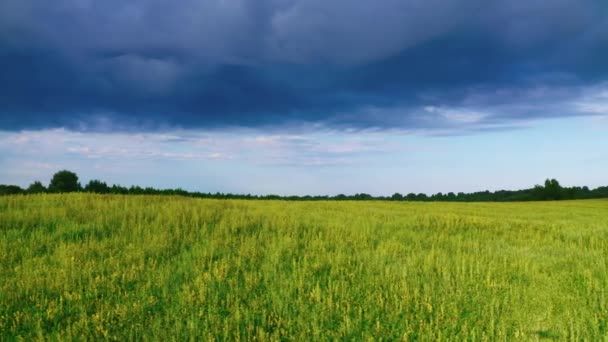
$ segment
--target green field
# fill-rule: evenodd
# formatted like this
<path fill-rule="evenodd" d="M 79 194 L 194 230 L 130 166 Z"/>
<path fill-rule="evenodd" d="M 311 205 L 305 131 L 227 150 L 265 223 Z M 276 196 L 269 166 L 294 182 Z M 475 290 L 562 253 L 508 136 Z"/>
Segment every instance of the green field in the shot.
<path fill-rule="evenodd" d="M 309 202 L 208 200 L 174 197 L 73 194 L 63 195 L 0 196 L 0 340 L 32 339 L 187 340 L 471 340 L 506 341 L 515 339 L 606 340 L 608 336 L 608 200 L 512 203 Z"/>

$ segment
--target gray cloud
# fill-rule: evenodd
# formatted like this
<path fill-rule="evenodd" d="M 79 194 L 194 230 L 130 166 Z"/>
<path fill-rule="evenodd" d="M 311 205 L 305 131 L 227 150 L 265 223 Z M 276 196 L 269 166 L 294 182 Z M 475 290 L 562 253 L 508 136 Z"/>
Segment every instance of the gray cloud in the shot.
<path fill-rule="evenodd" d="M 353 115 L 380 107 L 385 114 L 392 109 L 464 104 L 475 96 L 487 96 L 492 102 L 509 99 L 508 95 L 489 96 L 492 90 L 533 92 L 540 84 L 557 93 L 561 88 L 578 89 L 601 83 L 608 75 L 608 4 L 600 0 L 513 1 L 493 3 L 477 0 L 399 0 L 367 1 L 276 0 L 254 1 L 187 0 L 176 3 L 163 0 L 109 1 L 63 0 L 52 1 L 7 0 L 0 3 L 0 61 L 5 69 L 0 77 L 0 128 L 11 130 L 27 128 L 66 127 L 73 129 L 99 128 L 100 123 L 146 130 L 170 126 L 186 127 L 263 126 L 290 123 L 338 123 L 361 128 L 392 124 L 410 125 L 419 121 L 416 115 L 400 120 L 378 114 L 363 116 Z M 515 95 L 514 106 L 527 107 L 533 98 Z M 551 115 L 541 110 L 519 111 L 517 115 L 533 117 Z M 425 122 L 434 121 L 432 113 L 425 112 Z M 440 97 L 442 103 L 427 100 L 429 96 Z M 471 94 L 471 89 L 481 89 L 478 95 Z"/>

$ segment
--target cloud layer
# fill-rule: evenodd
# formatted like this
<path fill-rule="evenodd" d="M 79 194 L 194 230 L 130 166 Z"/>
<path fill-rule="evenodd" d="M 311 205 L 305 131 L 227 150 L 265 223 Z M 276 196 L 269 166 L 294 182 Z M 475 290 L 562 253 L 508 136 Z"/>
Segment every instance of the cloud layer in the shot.
<path fill-rule="evenodd" d="M 55 1 L 5 0 L 0 6 L 0 130 L 42 129 L 63 127 L 74 130 L 156 130 L 166 128 L 203 128 L 314 125 L 343 129 L 391 128 L 406 129 L 445 129 L 455 125 L 473 130 L 517 125 L 523 121 L 547 117 L 602 114 L 606 113 L 605 82 L 608 75 L 608 3 L 602 0 L 515 1 L 491 3 L 478 0 L 345 1 L 296 0 L 184 0 L 177 3 L 161 0 L 118 1 L 60 0 Z M 575 105 L 564 108 L 555 105 L 565 101 Z"/>

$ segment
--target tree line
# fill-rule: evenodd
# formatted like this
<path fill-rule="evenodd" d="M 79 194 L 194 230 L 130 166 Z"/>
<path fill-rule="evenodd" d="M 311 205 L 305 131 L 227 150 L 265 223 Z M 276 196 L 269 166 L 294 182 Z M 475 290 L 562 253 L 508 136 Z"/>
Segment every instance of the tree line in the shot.
<path fill-rule="evenodd" d="M 374 196 L 364 193 L 349 195 L 340 194 L 335 196 L 295 196 L 261 195 L 222 193 L 189 192 L 180 188 L 176 189 L 158 189 L 151 187 L 144 187 L 136 186 L 126 187 L 114 184 L 110 186 L 105 182 L 95 179 L 88 182 L 84 187 L 79 183 L 79 179 L 76 173 L 67 170 L 63 170 L 54 174 L 48 186 L 43 185 L 40 181 L 35 181 L 28 187 L 24 189 L 16 185 L 0 185 L 0 195 L 51 193 L 84 192 L 101 194 L 146 195 L 176 195 L 201 198 L 230 199 L 273 199 L 309 201 L 318 200 L 381 200 L 404 201 L 435 201 L 458 202 L 480 202 L 535 201 L 581 199 L 608 198 L 608 186 L 591 189 L 586 186 L 580 187 L 562 187 L 556 179 L 547 179 L 543 185 L 537 185 L 532 188 L 520 190 L 483 191 L 470 193 L 440 193 L 429 195 L 422 193 L 412 193 L 406 194 L 396 193 L 391 196 Z"/>

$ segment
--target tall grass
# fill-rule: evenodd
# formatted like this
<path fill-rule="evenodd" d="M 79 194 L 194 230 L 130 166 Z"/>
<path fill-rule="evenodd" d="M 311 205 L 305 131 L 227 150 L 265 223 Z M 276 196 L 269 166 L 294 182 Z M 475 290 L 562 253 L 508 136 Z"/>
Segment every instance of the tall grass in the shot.
<path fill-rule="evenodd" d="M 247 340 L 505 340 L 521 339 L 600 340 L 608 338 L 608 201 L 597 200 L 564 202 L 514 203 L 303 202 L 206 200 L 171 197 L 73 194 L 0 197 L 0 340 L 72 339 Z"/>

